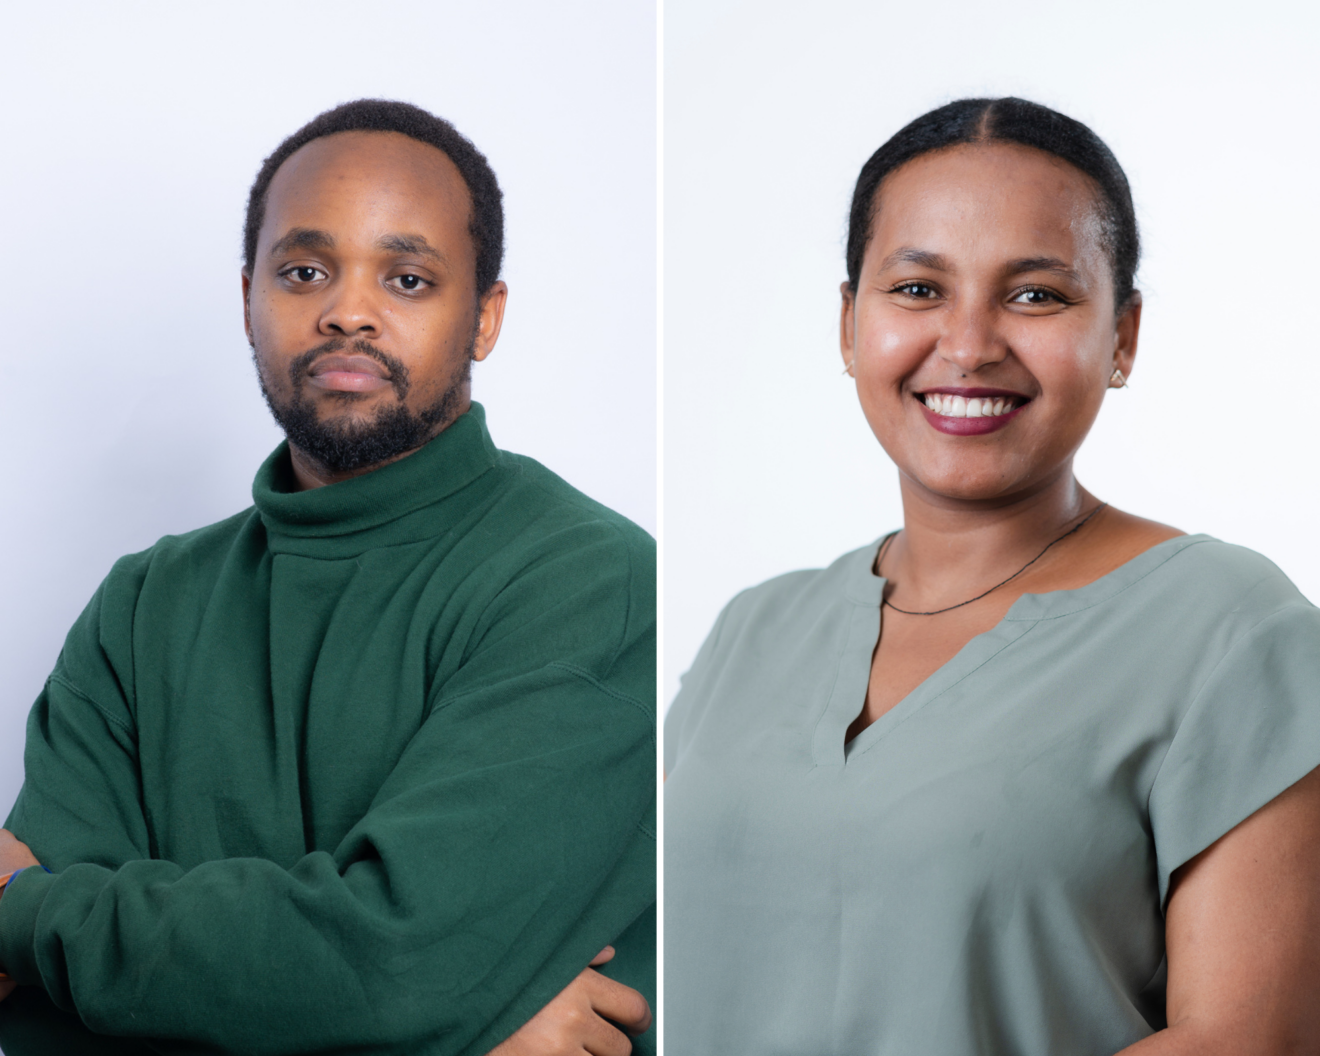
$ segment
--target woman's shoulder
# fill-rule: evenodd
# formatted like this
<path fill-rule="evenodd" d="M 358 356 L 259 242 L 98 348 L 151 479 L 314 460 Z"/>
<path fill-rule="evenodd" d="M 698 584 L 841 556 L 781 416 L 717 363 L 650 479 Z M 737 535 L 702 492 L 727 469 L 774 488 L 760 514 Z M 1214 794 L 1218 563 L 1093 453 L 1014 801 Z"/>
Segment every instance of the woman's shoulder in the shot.
<path fill-rule="evenodd" d="M 872 567 L 879 544 L 877 540 L 842 555 L 825 567 L 800 569 L 780 574 L 741 591 L 727 605 L 720 621 L 728 625 L 798 623 L 816 618 L 822 610 L 846 603 L 879 604 L 882 581 L 873 575 Z"/>
<path fill-rule="evenodd" d="M 1094 559 L 1100 568 L 1136 570 L 1161 582 L 1178 581 L 1180 589 L 1207 600 L 1228 601 L 1233 607 L 1249 598 L 1258 603 L 1306 602 L 1304 598 L 1279 567 L 1263 555 L 1244 546 L 1228 543 L 1206 534 L 1189 534 L 1173 527 L 1112 508 L 1108 532 L 1096 543 Z"/>
<path fill-rule="evenodd" d="M 1263 618 L 1282 608 L 1314 608 L 1280 568 L 1264 555 L 1247 547 L 1222 541 L 1207 534 L 1181 536 L 1164 545 L 1173 551 L 1160 568 L 1163 578 L 1175 581 L 1185 603 L 1202 603 L 1225 607 L 1244 616 Z"/>
<path fill-rule="evenodd" d="M 777 575 L 738 593 L 725 605 L 681 682 L 681 689 L 670 708 L 665 723 L 666 772 L 672 772 L 685 741 L 718 699 L 722 715 L 751 717 L 764 703 L 762 698 L 741 688 L 751 680 L 763 684 L 768 679 L 782 689 L 782 679 L 811 682 L 835 652 L 827 644 L 836 641 L 841 628 L 846 629 L 859 604 L 878 614 L 882 582 L 872 574 L 871 567 L 878 545 L 878 540 L 843 555 L 825 567 L 801 569 Z"/>
<path fill-rule="evenodd" d="M 871 566 L 879 541 L 846 553 L 826 567 L 802 569 L 781 574 L 739 592 L 723 607 L 684 681 L 702 672 L 738 664 L 747 659 L 781 654 L 788 647 L 801 648 L 805 641 L 827 635 L 859 605 L 878 610 L 883 581 L 872 575 Z"/>
<path fill-rule="evenodd" d="M 1010 622 L 1030 622 L 1052 627 L 1057 635 L 1081 635 L 1083 640 L 1102 634 L 1125 643 L 1119 652 L 1146 654 L 1151 648 L 1163 652 L 1166 666 L 1182 662 L 1210 667 L 1244 649 L 1276 650 L 1285 639 L 1311 643 L 1307 648 L 1314 652 L 1320 643 L 1320 612 L 1270 559 L 1247 547 L 1228 543 L 1206 534 L 1181 535 L 1161 541 L 1097 580 L 1076 589 L 1022 596 L 1005 618 Z"/>

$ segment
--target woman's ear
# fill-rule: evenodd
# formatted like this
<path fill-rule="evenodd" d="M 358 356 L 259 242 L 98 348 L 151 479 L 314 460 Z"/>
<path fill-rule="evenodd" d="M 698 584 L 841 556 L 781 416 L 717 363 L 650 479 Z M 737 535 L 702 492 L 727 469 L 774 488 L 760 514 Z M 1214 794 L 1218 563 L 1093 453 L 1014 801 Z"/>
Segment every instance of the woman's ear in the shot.
<path fill-rule="evenodd" d="M 1130 378 L 1137 351 L 1138 339 L 1142 307 L 1142 300 L 1140 292 L 1134 290 L 1129 304 L 1116 320 L 1115 331 L 1115 343 L 1113 369 L 1121 370 L 1125 377 Z"/>
<path fill-rule="evenodd" d="M 852 375 L 855 352 L 855 318 L 854 313 L 855 299 L 849 283 L 845 281 L 839 286 L 842 300 L 840 322 L 840 347 L 845 366 L 844 372 Z"/>

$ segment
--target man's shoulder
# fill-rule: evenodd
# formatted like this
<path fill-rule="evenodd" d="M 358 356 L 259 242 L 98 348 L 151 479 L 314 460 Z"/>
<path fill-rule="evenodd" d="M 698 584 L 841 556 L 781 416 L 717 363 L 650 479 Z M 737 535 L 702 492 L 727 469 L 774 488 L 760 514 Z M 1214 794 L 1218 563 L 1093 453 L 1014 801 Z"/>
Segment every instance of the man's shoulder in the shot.
<path fill-rule="evenodd" d="M 507 482 L 500 499 L 489 510 L 488 517 L 507 521 L 517 543 L 535 550 L 591 550 L 613 552 L 621 559 L 654 565 L 656 543 L 649 533 L 620 513 L 589 497 L 533 458 L 501 450 L 499 466 Z"/>
<path fill-rule="evenodd" d="M 114 565 L 106 581 L 108 589 L 139 586 L 147 576 L 172 576 L 180 573 L 194 578 L 199 572 L 222 564 L 243 536 L 261 525 L 254 507 L 248 507 L 220 521 L 184 533 L 165 535 L 150 547 L 121 557 Z"/>

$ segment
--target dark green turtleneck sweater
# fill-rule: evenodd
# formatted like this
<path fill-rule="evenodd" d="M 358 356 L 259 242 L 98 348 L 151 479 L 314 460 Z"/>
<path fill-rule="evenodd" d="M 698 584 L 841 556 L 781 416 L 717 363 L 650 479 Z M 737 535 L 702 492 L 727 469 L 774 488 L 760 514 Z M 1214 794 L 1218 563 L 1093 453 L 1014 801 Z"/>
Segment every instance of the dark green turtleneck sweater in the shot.
<path fill-rule="evenodd" d="M 294 493 L 287 447 L 278 448 L 256 476 L 254 509 L 119 561 L 73 629 L 28 722 L 24 788 L 6 824 L 54 873 L 21 872 L 0 900 L 0 965 L 23 985 L 0 1008 L 0 1043 L 7 1053 L 485 1053 L 543 1007 L 608 942 L 619 950 L 607 972 L 654 999 L 655 547 L 647 533 L 582 495 L 534 461 L 495 449 L 476 406 L 420 451 L 369 474 L 317 490 Z"/>

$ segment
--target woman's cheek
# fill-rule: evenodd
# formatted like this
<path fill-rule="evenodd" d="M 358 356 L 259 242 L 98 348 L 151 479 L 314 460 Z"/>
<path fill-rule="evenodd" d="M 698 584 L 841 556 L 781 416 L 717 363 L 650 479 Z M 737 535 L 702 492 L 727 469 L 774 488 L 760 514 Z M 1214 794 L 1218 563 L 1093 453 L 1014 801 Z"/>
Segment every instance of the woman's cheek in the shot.
<path fill-rule="evenodd" d="M 880 316 L 866 320 L 862 335 L 861 349 L 865 358 L 879 360 L 885 369 L 901 368 L 902 361 L 916 355 L 920 340 L 919 334 L 913 332 L 912 328 L 899 325 L 896 320 Z"/>

